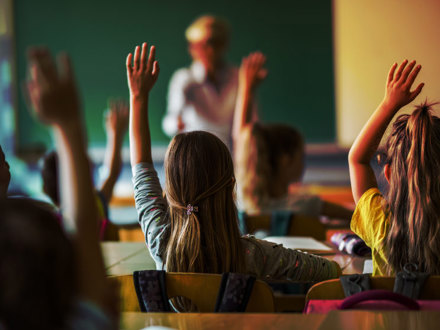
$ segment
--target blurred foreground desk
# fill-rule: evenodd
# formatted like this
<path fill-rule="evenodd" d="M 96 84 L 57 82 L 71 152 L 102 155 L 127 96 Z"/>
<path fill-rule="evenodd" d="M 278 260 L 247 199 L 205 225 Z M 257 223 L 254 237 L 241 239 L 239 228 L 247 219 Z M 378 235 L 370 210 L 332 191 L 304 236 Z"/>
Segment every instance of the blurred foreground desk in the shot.
<path fill-rule="evenodd" d="M 327 314 L 229 314 L 220 313 L 216 314 L 207 313 L 203 314 L 189 313 L 178 314 L 174 313 L 122 313 L 120 329 L 140 329 L 148 327 L 159 326 L 180 329 L 202 330 L 207 329 L 225 329 L 229 330 L 240 329 L 305 329 L 309 330 L 318 329 L 341 329 L 345 330 L 362 329 L 368 330 L 375 329 L 438 329 L 440 322 L 440 313 L 433 311 L 412 312 L 406 311 L 351 311 L 333 311 Z"/>

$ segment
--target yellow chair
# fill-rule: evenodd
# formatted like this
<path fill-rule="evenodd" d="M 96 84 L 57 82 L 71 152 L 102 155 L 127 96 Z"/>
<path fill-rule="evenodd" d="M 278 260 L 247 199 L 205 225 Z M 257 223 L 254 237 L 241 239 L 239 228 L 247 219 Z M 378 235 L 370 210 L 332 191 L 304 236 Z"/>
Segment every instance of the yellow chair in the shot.
<path fill-rule="evenodd" d="M 318 217 L 305 216 L 301 215 L 292 215 L 292 217 L 288 231 L 287 236 L 301 236 L 312 237 L 317 240 L 324 241 L 326 240 L 326 233 L 327 229 L 325 225 L 321 223 Z M 268 215 L 247 215 L 245 218 L 246 226 L 248 233 L 252 234 L 259 230 L 263 230 L 270 231 L 271 225 L 271 215 Z"/>
<path fill-rule="evenodd" d="M 345 295 L 339 279 L 332 279 L 334 280 L 329 280 L 318 283 L 311 287 L 306 296 L 306 302 L 313 299 L 325 300 L 336 299 L 344 299 Z M 424 285 L 419 299 L 426 300 L 435 300 L 440 299 L 440 276 L 431 276 L 426 281 Z M 393 290 L 394 286 L 395 277 L 372 277 L 371 275 L 370 280 L 371 289 Z"/>
<path fill-rule="evenodd" d="M 200 312 L 214 312 L 216 301 L 221 281 L 221 274 L 183 273 L 166 273 L 166 287 L 169 300 L 176 297 L 184 297 L 190 299 L 197 307 Z M 245 312 L 254 313 L 271 313 L 275 312 L 275 308 L 274 297 L 271 289 L 264 281 L 256 280 Z M 117 281 L 120 287 L 119 290 L 121 301 L 121 312 L 140 312 L 140 310 L 134 285 L 132 275 L 117 276 L 109 277 L 110 280 Z"/>

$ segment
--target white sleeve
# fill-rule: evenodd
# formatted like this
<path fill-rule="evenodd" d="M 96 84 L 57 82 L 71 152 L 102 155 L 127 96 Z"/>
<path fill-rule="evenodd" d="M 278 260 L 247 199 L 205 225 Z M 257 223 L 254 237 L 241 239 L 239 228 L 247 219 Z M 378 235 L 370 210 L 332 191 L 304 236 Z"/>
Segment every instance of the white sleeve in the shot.
<path fill-rule="evenodd" d="M 181 117 L 186 105 L 187 101 L 186 92 L 187 88 L 190 83 L 191 79 L 190 73 L 188 69 L 180 69 L 174 73 L 171 79 L 169 84 L 167 106 L 167 112 L 162 122 L 162 126 L 163 130 L 167 135 L 171 137 L 175 135 L 178 131 L 177 126 L 177 120 L 180 115 Z"/>

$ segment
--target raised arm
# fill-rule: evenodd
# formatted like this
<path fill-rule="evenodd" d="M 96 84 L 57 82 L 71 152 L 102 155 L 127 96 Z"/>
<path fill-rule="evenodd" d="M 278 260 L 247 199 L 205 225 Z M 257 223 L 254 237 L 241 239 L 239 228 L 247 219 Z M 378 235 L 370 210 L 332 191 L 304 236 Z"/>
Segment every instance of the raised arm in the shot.
<path fill-rule="evenodd" d="M 155 46 L 151 46 L 149 54 L 147 48 L 147 43 L 142 43 L 142 50 L 138 45 L 135 49 L 134 56 L 131 52 L 127 58 L 126 64 L 127 70 L 128 83 L 130 94 L 130 107 L 129 126 L 130 148 L 130 158 L 132 167 L 142 162 L 152 163 L 151 148 L 151 142 L 148 115 L 148 104 L 149 92 L 154 85 L 159 75 L 159 66 L 157 61 L 155 61 Z"/>
<path fill-rule="evenodd" d="M 128 106 L 124 100 L 113 100 L 109 102 L 109 110 L 105 116 L 105 123 L 107 138 L 106 152 L 104 162 L 108 172 L 108 174 L 101 187 L 100 192 L 108 203 L 112 197 L 113 189 L 120 173 L 122 166 L 122 158 L 121 154 L 124 136 L 128 127 L 128 117 L 129 113 Z"/>
<path fill-rule="evenodd" d="M 349 160 L 350 178 L 353 196 L 356 204 L 364 192 L 370 188 L 377 187 L 377 183 L 372 169 L 370 165 L 370 161 L 377 149 L 381 139 L 386 129 L 393 117 L 398 111 L 401 108 L 414 100 L 421 91 L 423 87 L 423 83 L 419 84 L 415 90 L 411 91 L 412 86 L 421 68 L 420 64 L 415 67 L 416 61 L 409 62 L 405 59 L 401 64 L 397 70 L 397 62 L 392 66 L 389 72 L 386 84 L 386 90 L 384 99 L 380 104 L 363 128 L 350 149 L 349 156 Z"/>
<path fill-rule="evenodd" d="M 237 140 L 238 136 L 244 127 L 251 122 L 253 114 L 252 112 L 255 90 L 258 85 L 267 75 L 267 71 L 264 67 L 267 58 L 260 52 L 255 52 L 244 58 L 243 59 L 239 71 L 239 84 L 233 123 L 233 141 Z"/>
<path fill-rule="evenodd" d="M 61 176 L 62 208 L 65 212 L 66 224 L 69 228 L 76 251 L 79 286 L 79 293 L 81 297 L 94 302 L 103 307 L 107 307 L 107 288 L 104 282 L 105 276 L 105 270 L 98 239 L 98 212 L 94 194 L 94 189 L 90 172 L 90 165 L 86 151 L 86 140 L 82 121 L 80 116 L 79 103 L 72 69 L 67 55 L 62 55 L 58 57 L 59 66 L 58 70 L 50 53 L 46 49 L 35 48 L 29 52 L 30 76 L 27 86 L 30 100 L 39 119 L 52 127 L 55 134 L 60 163 Z"/>

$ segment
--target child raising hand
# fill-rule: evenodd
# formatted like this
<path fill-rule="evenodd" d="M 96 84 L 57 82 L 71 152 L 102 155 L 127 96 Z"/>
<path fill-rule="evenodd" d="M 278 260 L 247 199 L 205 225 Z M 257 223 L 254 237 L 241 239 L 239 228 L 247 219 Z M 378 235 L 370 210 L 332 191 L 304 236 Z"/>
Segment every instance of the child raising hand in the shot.
<path fill-rule="evenodd" d="M 386 83 L 385 96 L 356 139 L 349 153 L 350 176 L 353 195 L 357 205 L 350 227 L 373 249 L 373 275 L 386 275 L 393 274 L 401 270 L 406 263 L 415 263 L 420 271 L 428 272 L 434 275 L 440 275 L 440 241 L 439 236 L 440 224 L 438 216 L 440 209 L 440 181 L 438 180 L 440 164 L 440 119 L 430 113 L 431 106 L 425 103 L 419 106 L 409 115 L 400 115 L 393 124 L 391 133 L 387 140 L 384 173 L 389 183 L 389 191 L 385 197 L 380 193 L 370 162 L 389 123 L 402 107 L 413 101 L 421 91 L 425 84 L 421 83 L 414 89 L 414 83 L 422 67 L 414 61 L 409 63 L 405 59 L 398 68 L 396 63 L 390 69 Z"/>
<path fill-rule="evenodd" d="M 155 57 L 155 48 L 151 47 L 148 55 L 147 45 L 143 43 L 142 50 L 137 46 L 134 55 L 130 54 L 127 59 L 127 71 L 130 94 L 130 149 L 136 207 L 139 215 L 139 221 L 146 238 L 147 245 L 158 269 L 165 269 L 171 272 L 190 272 L 211 273 L 238 272 L 252 274 L 262 279 L 321 280 L 336 277 L 341 273 L 338 264 L 319 257 L 284 248 L 279 245 L 247 236 L 241 237 L 239 232 L 236 207 L 234 201 L 235 179 L 232 159 L 226 145 L 211 133 L 199 131 L 178 134 L 172 140 L 167 150 L 164 163 L 166 197 L 163 198 L 162 189 L 152 163 L 150 134 L 148 120 L 148 95 L 157 78 L 159 70 Z"/>

